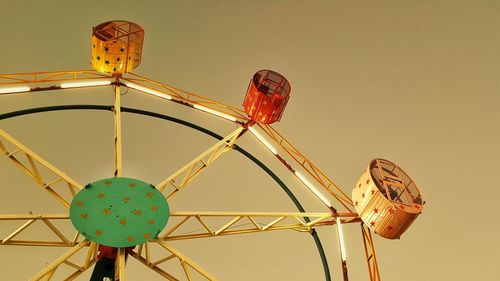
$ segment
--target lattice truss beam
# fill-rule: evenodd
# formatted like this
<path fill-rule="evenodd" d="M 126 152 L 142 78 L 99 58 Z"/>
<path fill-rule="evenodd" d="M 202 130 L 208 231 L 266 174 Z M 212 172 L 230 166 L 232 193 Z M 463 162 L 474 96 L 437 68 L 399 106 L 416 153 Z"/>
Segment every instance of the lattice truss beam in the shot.
<path fill-rule="evenodd" d="M 163 233 L 159 234 L 159 238 L 166 241 L 191 239 L 222 236 L 272 231 L 277 230 L 294 230 L 302 232 L 310 232 L 315 227 L 335 224 L 336 217 L 341 217 L 343 223 L 350 223 L 359 221 L 356 214 L 346 213 L 341 214 L 323 213 L 299 213 L 277 212 L 172 212 L 171 217 L 172 221 Z"/>
<path fill-rule="evenodd" d="M 256 127 L 258 127 L 264 132 L 274 145 L 281 148 L 285 153 L 283 154 L 275 153 L 275 155 L 288 169 L 294 173 L 296 172 L 298 168 L 303 170 L 314 179 L 314 182 L 321 186 L 324 190 L 334 197 L 338 203 L 339 203 L 348 211 L 352 213 L 354 211 L 350 208 L 354 206 L 350 197 L 342 191 L 342 189 L 338 186 L 323 172 L 309 160 L 296 148 L 289 142 L 278 132 L 274 128 L 269 125 L 263 124 L 256 124 Z M 294 167 L 290 164 L 293 160 L 299 167 Z"/>
<path fill-rule="evenodd" d="M 336 224 L 336 217 L 341 218 L 341 223 L 350 223 L 359 222 L 357 215 L 350 213 L 305 213 L 283 212 L 172 212 L 170 225 L 159 235 L 159 239 L 164 241 L 183 240 L 212 237 L 234 235 L 260 232 L 261 233 L 278 230 L 293 230 L 303 232 L 310 232 L 315 227 Z M 19 222 L 20 226 L 0 240 L 0 245 L 45 246 L 72 247 L 78 243 L 81 237 L 77 232 L 70 240 L 63 229 L 55 221 L 65 221 L 69 223 L 69 214 L 29 214 L 27 215 L 0 215 L 0 222 Z M 30 229 L 37 223 L 43 225 L 56 235 L 57 240 L 36 239 L 38 240 L 14 239 L 25 233 L 29 235 Z"/>
<path fill-rule="evenodd" d="M 244 127 L 240 126 L 224 138 L 198 156 L 164 180 L 155 186 L 161 192 L 165 192 L 166 187 L 170 187 L 166 192 L 166 196 L 168 200 L 176 193 L 184 188 L 205 169 L 211 165 L 218 158 L 225 152 L 232 150 L 234 144 L 244 131 Z"/>
<path fill-rule="evenodd" d="M 336 218 L 341 218 L 342 223 L 349 223 L 358 222 L 357 216 L 349 213 L 342 214 L 322 213 L 290 213 L 280 212 L 276 213 L 270 212 L 266 213 L 258 212 L 172 212 L 171 218 L 178 221 L 165 230 L 157 239 L 139 246 L 132 256 L 140 262 L 159 274 L 169 280 L 180 280 L 161 268 L 160 264 L 168 262 L 177 262 L 181 267 L 186 280 L 192 280 L 193 274 L 201 276 L 208 280 L 217 280 L 214 276 L 170 245 L 168 241 L 193 239 L 253 233 L 262 233 L 279 230 L 293 230 L 308 233 L 315 227 L 336 224 Z M 97 252 L 94 244 L 86 240 L 78 242 L 79 237 L 78 233 L 71 241 L 62 234 L 62 230 L 58 229 L 52 221 L 59 220 L 69 220 L 69 215 L 0 215 L 0 221 L 20 221 L 25 223 L 1 241 L 1 245 L 50 246 L 71 247 L 68 251 L 33 277 L 32 280 L 49 280 L 63 263 L 76 269 L 66 280 L 71 280 L 81 274 L 95 263 Z M 59 237 L 60 241 L 13 240 L 14 237 L 24 231 L 36 221 L 40 221 L 45 224 Z M 90 246 L 84 263 L 80 265 L 69 260 L 74 255 L 86 246 Z M 158 244 L 167 252 L 166 256 L 151 258 L 152 252 L 149 247 L 151 243 Z M 124 277 L 124 257 L 121 264 L 117 263 L 117 272 L 122 281 Z M 181 232 L 189 230 L 187 234 Z"/>
<path fill-rule="evenodd" d="M 54 82 L 77 81 L 83 80 L 87 81 L 97 79 L 102 79 L 111 78 L 112 76 L 100 73 L 96 71 L 92 70 L 80 70 L 76 71 L 68 71 L 46 72 L 19 73 L 15 74 L 0 74 L 0 86 L 14 86 L 18 84 L 26 85 L 29 84 L 34 84 L 34 86 L 43 86 L 41 88 L 33 87 L 33 90 L 54 89 L 54 87 L 43 87 L 45 85 L 35 85 L 37 84 Z"/>
<path fill-rule="evenodd" d="M 168 280 L 174 281 L 183 280 L 199 280 L 200 278 L 208 280 L 218 280 L 218 279 L 202 267 L 165 241 L 158 239 L 154 240 L 154 241 L 141 244 L 132 255 L 138 261 L 162 276 Z M 180 265 L 182 269 L 182 273 L 183 279 L 180 279 L 162 268 L 169 265 Z M 154 256 L 152 249 L 151 249 L 153 245 L 159 245 L 165 254 Z M 196 279 L 192 279 L 195 277 L 196 275 Z"/>
<path fill-rule="evenodd" d="M 96 243 L 91 242 L 87 240 L 83 240 L 83 241 L 75 245 L 62 255 L 51 263 L 44 267 L 44 269 L 39 272 L 30 279 L 30 281 L 47 280 L 51 280 L 54 276 L 56 272 L 59 268 L 64 265 L 68 266 L 74 269 L 74 270 L 70 275 L 62 280 L 73 280 L 79 276 L 94 265 L 97 260 L 98 248 Z M 79 252 L 86 248 L 87 250 L 83 262 L 76 263 L 69 260 Z"/>
<path fill-rule="evenodd" d="M 6 215 L 2 214 L 0 217 L 0 222 L 10 222 L 9 225 L 12 225 L 12 222 L 20 222 L 21 224 L 18 228 L 14 230 L 7 235 L 0 241 L 0 245 L 36 246 L 48 246 L 71 247 L 75 246 L 78 242 L 80 236 L 77 232 L 72 239 L 69 239 L 67 234 L 56 221 L 63 221 L 69 223 L 69 215 L 65 214 L 46 214 Z M 37 224 L 42 225 L 50 232 L 54 234 L 56 239 L 41 239 L 39 238 L 35 240 L 31 239 L 16 239 L 17 237 L 25 235 L 26 236 L 32 237 L 34 233 L 38 231 Z M 2 223 L 1 228 L 4 230 L 8 227 Z M 38 238 L 41 235 L 37 235 Z"/>
<path fill-rule="evenodd" d="M 82 187 L 83 186 L 68 176 L 63 172 L 38 155 L 4 131 L 0 129 L 0 155 L 3 155 L 13 162 L 16 166 L 35 181 L 43 190 L 47 192 L 61 204 L 69 209 L 71 200 Z M 69 195 L 62 192 L 61 185 L 65 185 L 69 191 Z"/>
<path fill-rule="evenodd" d="M 208 112 L 213 114 L 215 111 L 222 114 L 215 114 L 234 122 L 246 123 L 250 120 L 246 113 L 239 108 L 206 98 L 202 96 L 179 89 L 150 79 L 133 73 L 128 73 L 127 76 L 121 78 L 124 85 L 130 88 L 133 88 L 142 92 L 150 94 L 170 100 L 184 105 L 191 106 L 197 109 Z"/>
<path fill-rule="evenodd" d="M 365 251 L 365 255 L 368 267 L 370 281 L 379 281 L 381 280 L 374 246 L 374 242 L 373 238 L 371 234 L 371 230 L 362 223 L 361 224 L 361 229 L 363 240 Z"/>

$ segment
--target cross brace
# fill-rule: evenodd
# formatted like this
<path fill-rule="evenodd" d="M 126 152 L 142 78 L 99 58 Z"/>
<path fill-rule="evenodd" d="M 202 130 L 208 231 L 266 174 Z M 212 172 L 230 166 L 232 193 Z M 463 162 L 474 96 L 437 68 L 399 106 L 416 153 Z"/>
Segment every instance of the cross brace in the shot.
<path fill-rule="evenodd" d="M 185 187 L 197 176 L 205 169 L 209 166 L 220 156 L 225 152 L 231 150 L 233 145 L 242 133 L 244 128 L 240 126 L 238 128 L 204 152 L 160 183 L 155 186 L 160 192 L 164 192 L 165 188 L 169 185 L 174 188 L 166 197 L 169 199 L 176 193 Z"/>
<path fill-rule="evenodd" d="M 0 155 L 4 155 L 9 159 L 19 168 L 36 182 L 40 187 L 51 195 L 60 203 L 69 209 L 70 204 L 66 198 L 57 190 L 54 187 L 58 182 L 65 182 L 72 196 L 75 196 L 76 192 L 82 188 L 81 185 L 51 164 L 22 144 L 4 131 L 0 129 Z M 43 176 L 39 169 L 39 166 L 43 166 L 51 173 L 52 179 L 48 180 Z M 2 141 L 3 140 L 16 148 L 10 152 Z M 24 154 L 28 163 L 23 163 L 17 155 L 18 154 Z"/>

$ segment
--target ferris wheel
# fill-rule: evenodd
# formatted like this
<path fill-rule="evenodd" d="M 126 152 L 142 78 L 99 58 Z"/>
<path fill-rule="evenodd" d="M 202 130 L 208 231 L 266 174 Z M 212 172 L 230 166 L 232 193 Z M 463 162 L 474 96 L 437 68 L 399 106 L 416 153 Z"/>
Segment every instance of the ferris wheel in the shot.
<path fill-rule="evenodd" d="M 281 120 L 291 93 L 290 83 L 283 75 L 271 70 L 259 70 L 250 80 L 242 109 L 228 105 L 131 73 L 141 62 L 144 31 L 139 25 L 126 21 L 109 21 L 93 27 L 91 64 L 95 70 L 25 73 L 0 75 L 0 96 L 49 91 L 107 87 L 113 89 L 114 101 L 113 105 L 63 105 L 28 109 L 0 114 L 0 120 L 41 112 L 79 109 L 109 111 L 113 113 L 114 172 L 107 177 L 91 182 L 80 183 L 29 148 L 19 139 L 0 128 L 0 153 L 3 165 L 13 164 L 30 178 L 58 204 L 63 206 L 68 212 L 59 214 L 0 214 L 0 221 L 16 226 L 0 242 L 0 246 L 64 247 L 68 249 L 29 280 L 51 280 L 62 266 L 73 270 L 64 280 L 73 280 L 93 267 L 92 280 L 126 280 L 126 260 L 132 258 L 168 280 L 219 280 L 202 263 L 192 259 L 172 245 L 172 241 L 231 236 L 245 237 L 249 233 L 263 233 L 293 230 L 313 236 L 321 257 L 326 280 L 332 279 L 316 227 L 333 228 L 337 230 L 343 281 L 349 279 L 342 226 L 356 224 L 360 226 L 370 281 L 381 280 L 371 232 L 388 239 L 398 239 L 421 213 L 425 202 L 416 184 L 402 168 L 389 160 L 377 158 L 369 162 L 364 172 L 354 186 L 350 197 L 271 125 Z M 230 151 L 236 151 L 248 158 L 265 171 L 286 193 L 298 208 L 298 212 L 272 212 L 240 211 L 236 212 L 179 210 L 170 205 L 172 198 L 190 187 L 194 179 L 202 180 L 204 171 Z M 133 178 L 123 173 L 122 144 L 122 116 L 123 112 L 154 117 L 175 122 L 211 136 L 218 140 L 187 163 L 180 163 L 176 171 L 159 182 L 151 183 L 142 178 Z M 222 136 L 187 121 L 144 110 L 121 106 L 121 100 L 124 90 L 163 100 L 184 108 L 215 116 L 233 125 L 233 130 Z M 324 212 L 306 212 L 294 195 L 272 170 L 237 144 L 240 139 L 248 138 L 263 146 L 282 168 L 298 180 L 304 189 L 314 195 L 324 208 Z M 36 224 L 42 224 L 48 232 L 56 235 L 56 240 L 18 238 Z M 58 221 L 70 221 L 73 227 L 74 236 L 68 236 L 58 225 Z M 178 263 L 180 274 L 175 275 L 161 266 L 167 263 Z M 84 260 L 77 262 L 71 260 L 78 253 L 84 253 Z M 181 231 L 190 225 L 197 225 L 198 229 L 188 232 Z M 152 247 L 161 249 L 160 255 Z"/>

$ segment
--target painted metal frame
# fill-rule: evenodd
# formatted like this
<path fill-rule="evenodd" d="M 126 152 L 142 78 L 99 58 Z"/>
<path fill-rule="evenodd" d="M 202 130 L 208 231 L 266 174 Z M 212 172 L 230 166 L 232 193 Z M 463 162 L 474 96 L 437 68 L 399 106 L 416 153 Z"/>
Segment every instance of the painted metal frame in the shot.
<path fill-rule="evenodd" d="M 245 116 L 244 112 L 238 109 L 134 74 L 128 74 L 130 77 L 109 76 L 93 71 L 79 71 L 29 73 L 0 75 L 0 94 L 9 94 L 9 87 L 25 86 L 22 90 L 16 89 L 12 93 L 43 91 L 67 88 L 63 83 L 78 81 L 69 88 L 96 87 L 112 84 L 115 90 L 115 101 L 113 109 L 114 119 L 114 149 L 115 176 L 122 176 L 121 137 L 121 116 L 120 87 L 124 86 L 137 90 L 142 93 L 152 95 L 209 113 L 235 123 L 239 127 L 225 138 L 156 186 L 162 191 L 169 185 L 175 188 L 167 197 L 171 196 L 182 189 L 195 177 L 226 151 L 230 151 L 239 137 L 250 128 L 260 142 L 269 149 L 286 168 L 290 171 L 329 208 L 330 212 L 317 214 L 307 213 L 187 213 L 177 213 L 177 216 L 184 216 L 183 222 L 194 217 L 204 228 L 207 232 L 184 236 L 171 236 L 183 223 L 176 225 L 154 241 L 170 253 L 167 257 L 160 259 L 166 261 L 175 258 L 179 260 L 188 280 L 191 280 L 190 270 L 194 270 L 211 280 L 217 279 L 167 243 L 168 240 L 190 239 L 283 229 L 292 229 L 311 233 L 316 226 L 337 224 L 336 218 L 345 218 L 342 223 L 360 222 L 358 216 L 350 208 L 353 204 L 350 198 L 321 171 L 280 134 L 269 125 L 256 125 Z M 76 268 L 76 272 L 67 279 L 71 280 L 86 270 L 96 261 L 97 248 L 95 243 L 85 240 L 78 243 L 79 234 L 71 242 L 49 221 L 53 219 L 62 219 L 62 215 L 44 215 L 0 217 L 0 220 L 28 220 L 23 225 L 1 241 L 1 245 L 60 246 L 73 247 L 30 280 L 50 280 L 59 266 L 64 263 Z M 0 130 L 0 154 L 5 155 L 44 189 L 67 208 L 70 202 L 54 189 L 53 185 L 62 182 L 66 183 L 73 197 L 82 186 L 2 130 Z M 41 220 L 62 240 L 57 242 L 41 241 L 14 241 L 14 237 L 25 230 L 37 220 Z M 371 231 L 362 225 L 362 233 L 371 281 L 380 280 Z M 132 256 L 171 281 L 177 279 L 167 273 L 161 273 L 157 263 L 151 263 L 148 257 L 146 244 L 146 257 L 142 257 L 142 248 Z M 119 249 L 116 265 L 116 280 L 125 280 L 125 249 Z M 214 230 L 202 218 L 210 216 L 226 217 L 230 219 L 223 227 Z M 69 258 L 85 247 L 89 247 L 87 258 L 81 267 L 70 262 Z M 231 232 L 231 227 L 244 218 L 252 222 L 254 227 Z M 57 177 L 48 183 L 41 175 L 37 165 L 42 165 Z M 334 206 L 321 192 L 316 189 L 315 184 L 320 186 L 341 205 Z M 271 222 L 263 226 L 258 225 L 254 218 L 263 216 L 275 218 Z M 24 153 L 30 165 L 19 160 L 15 153 Z M 279 223 L 288 218 L 294 219 L 297 223 L 283 225 Z M 344 280 L 347 280 L 347 264 L 343 259 Z M 174 184 L 176 177 L 184 176 L 179 186 Z M 257 126 L 267 137 L 255 133 Z M 294 168 L 287 159 L 291 159 L 299 165 Z M 347 213 L 338 213 L 337 207 L 344 208 Z M 10 149 L 1 141 L 2 139 L 14 149 Z M 307 177 L 301 174 L 298 170 L 305 172 Z M 100 86 L 99 81 L 107 82 Z M 279 147 L 280 153 L 274 146 Z"/>

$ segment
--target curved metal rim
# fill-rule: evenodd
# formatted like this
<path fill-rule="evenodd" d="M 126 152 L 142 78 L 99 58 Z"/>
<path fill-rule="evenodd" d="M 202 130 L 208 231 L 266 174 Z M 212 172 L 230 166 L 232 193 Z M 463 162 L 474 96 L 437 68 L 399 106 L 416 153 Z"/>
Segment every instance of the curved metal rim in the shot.
<path fill-rule="evenodd" d="M 68 110 L 95 110 L 112 111 L 114 106 L 100 105 L 60 105 L 58 106 L 52 106 L 32 108 L 0 114 L 0 120 L 37 113 Z M 216 139 L 221 140 L 224 138 L 216 133 L 210 130 L 190 122 L 170 116 L 154 112 L 125 107 L 121 107 L 121 111 L 124 112 L 148 116 L 165 120 L 186 126 L 211 136 Z M 274 172 L 258 159 L 238 145 L 234 145 L 234 149 L 241 153 L 261 168 L 279 185 L 292 201 L 300 212 L 306 212 L 299 201 L 292 192 L 286 185 Z M 311 233 L 319 253 L 323 267 L 326 281 L 331 281 L 330 271 L 324 250 L 320 239 L 314 228 Z M 305 221 L 310 222 L 309 218 L 305 217 Z"/>

